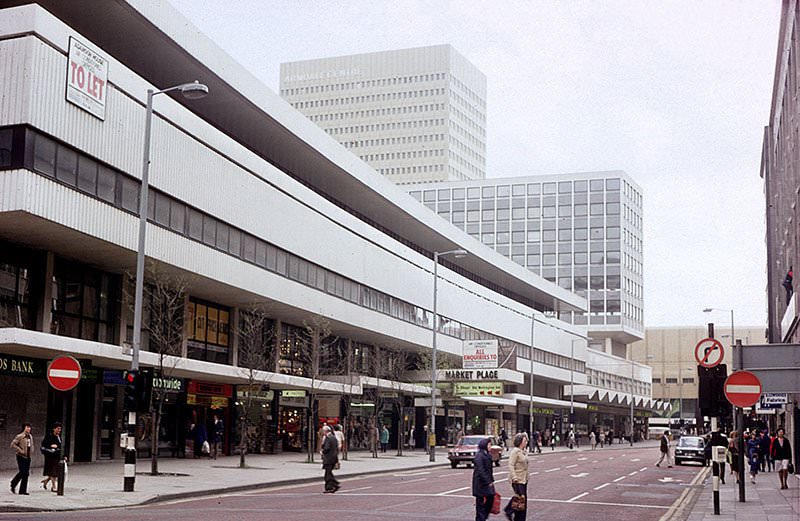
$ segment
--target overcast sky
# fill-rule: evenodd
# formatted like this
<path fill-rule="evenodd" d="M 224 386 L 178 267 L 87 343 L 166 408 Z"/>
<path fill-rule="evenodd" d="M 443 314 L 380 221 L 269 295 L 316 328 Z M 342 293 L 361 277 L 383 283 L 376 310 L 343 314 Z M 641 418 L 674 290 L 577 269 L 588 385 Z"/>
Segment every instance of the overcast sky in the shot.
<path fill-rule="evenodd" d="M 763 325 L 766 320 L 766 266 L 763 188 L 759 173 L 762 133 L 768 121 L 780 15 L 780 2 L 615 1 L 609 2 L 364 1 L 250 0 L 169 0 L 204 33 L 276 92 L 280 62 L 449 43 L 488 76 L 488 178 L 613 169 L 625 170 L 644 188 L 645 326 L 701 325 L 711 320 L 723 326 L 731 321 L 727 313 L 702 314 L 704 307 L 734 308 L 738 325 Z"/>

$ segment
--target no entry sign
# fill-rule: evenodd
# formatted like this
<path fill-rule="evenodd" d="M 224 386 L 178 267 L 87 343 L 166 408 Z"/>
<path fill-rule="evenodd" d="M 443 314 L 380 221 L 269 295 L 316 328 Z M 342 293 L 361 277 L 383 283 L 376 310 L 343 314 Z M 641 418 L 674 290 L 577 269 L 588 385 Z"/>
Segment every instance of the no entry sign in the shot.
<path fill-rule="evenodd" d="M 695 350 L 695 357 L 699 365 L 709 368 L 719 365 L 722 361 L 724 356 L 724 352 L 722 344 L 718 340 L 711 338 L 706 338 L 697 343 Z"/>
<path fill-rule="evenodd" d="M 56 358 L 49 364 L 47 372 L 47 377 L 50 384 L 54 389 L 61 391 L 68 391 L 74 388 L 79 382 L 81 378 L 81 368 L 79 362 L 74 358 L 70 356 L 61 356 Z"/>
<path fill-rule="evenodd" d="M 758 402 L 762 391 L 762 386 L 760 381 L 757 376 L 750 372 L 746 371 L 738 371 L 727 377 L 724 386 L 724 392 L 728 401 L 735 406 L 744 408 L 752 406 Z"/>

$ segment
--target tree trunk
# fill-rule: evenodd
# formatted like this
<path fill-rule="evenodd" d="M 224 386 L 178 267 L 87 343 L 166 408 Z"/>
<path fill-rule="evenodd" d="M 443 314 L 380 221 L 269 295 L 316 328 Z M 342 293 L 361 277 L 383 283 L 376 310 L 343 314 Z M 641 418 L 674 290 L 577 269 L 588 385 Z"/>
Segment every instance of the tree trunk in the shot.
<path fill-rule="evenodd" d="M 240 430 L 241 434 L 240 447 L 240 457 L 239 468 L 246 468 L 246 455 L 248 446 L 247 431 L 246 433 L 247 425 L 247 417 L 245 413 L 243 413 L 240 422 Z"/>
<path fill-rule="evenodd" d="M 152 423 L 151 446 L 151 475 L 159 475 L 158 464 L 158 453 L 159 437 L 161 417 L 161 411 L 163 400 L 159 398 L 158 403 L 158 407 L 153 411 L 154 417 Z"/>

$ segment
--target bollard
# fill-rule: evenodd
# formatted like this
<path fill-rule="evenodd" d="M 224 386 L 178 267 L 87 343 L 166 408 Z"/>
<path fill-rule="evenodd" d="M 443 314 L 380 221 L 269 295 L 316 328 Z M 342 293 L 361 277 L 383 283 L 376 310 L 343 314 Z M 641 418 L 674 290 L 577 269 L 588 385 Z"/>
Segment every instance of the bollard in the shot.
<path fill-rule="evenodd" d="M 133 492 L 135 483 L 136 461 L 136 448 L 130 445 L 125 449 L 124 470 L 124 486 L 123 490 L 126 492 Z"/>
<path fill-rule="evenodd" d="M 65 481 L 66 471 L 66 462 L 63 458 L 58 461 L 57 486 L 57 496 L 64 496 Z"/>
<path fill-rule="evenodd" d="M 720 465 L 716 460 L 712 462 L 713 488 L 713 501 L 714 515 L 720 515 L 720 500 L 719 491 L 720 479 L 719 475 Z"/>

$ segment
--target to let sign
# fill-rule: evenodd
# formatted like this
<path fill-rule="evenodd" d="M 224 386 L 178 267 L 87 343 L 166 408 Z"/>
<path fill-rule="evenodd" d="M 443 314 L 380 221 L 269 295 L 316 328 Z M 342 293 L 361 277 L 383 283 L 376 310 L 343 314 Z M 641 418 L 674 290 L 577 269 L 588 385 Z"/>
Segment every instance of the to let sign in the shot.
<path fill-rule="evenodd" d="M 72 103 L 102 120 L 105 118 L 108 70 L 108 61 L 97 52 L 74 38 L 70 36 L 67 72 L 66 100 Z"/>
<path fill-rule="evenodd" d="M 497 340 L 468 340 L 463 342 L 462 355 L 462 365 L 464 369 L 496 369 L 498 366 L 498 344 Z"/>

